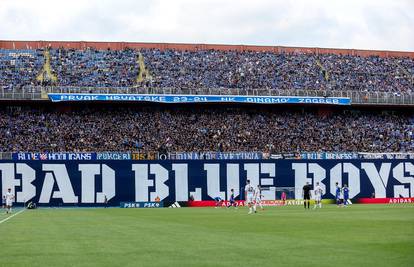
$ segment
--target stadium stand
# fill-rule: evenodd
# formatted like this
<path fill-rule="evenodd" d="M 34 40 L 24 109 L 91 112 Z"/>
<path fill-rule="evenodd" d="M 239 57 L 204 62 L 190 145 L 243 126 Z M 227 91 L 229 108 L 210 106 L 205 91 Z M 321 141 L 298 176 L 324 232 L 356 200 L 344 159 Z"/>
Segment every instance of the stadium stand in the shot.
<path fill-rule="evenodd" d="M 78 92 L 94 93 L 116 88 L 116 92 L 130 93 L 140 89 L 156 90 L 184 93 L 188 90 L 194 94 L 225 94 L 230 91 L 235 95 L 250 90 L 262 90 L 271 95 L 273 91 L 284 90 L 300 95 L 305 91 L 332 92 L 341 97 L 341 92 L 351 92 L 352 102 L 364 104 L 370 102 L 359 93 L 376 94 L 403 95 L 411 106 L 414 102 L 414 53 L 406 52 L 344 50 L 336 49 L 170 44 L 52 42 L 28 42 L 0 41 L 0 98 L 7 102 L 21 91 L 41 92 L 43 97 L 27 98 L 25 94 L 21 99 L 47 100 L 47 92 L 62 91 L 73 88 Z M 222 105 L 218 106 L 169 106 L 140 104 L 139 108 L 131 105 L 118 106 L 109 104 L 104 106 L 17 104 L 8 103 L 0 109 L 0 152 L 44 152 L 159 151 L 176 152 L 183 151 L 258 151 L 274 153 L 318 152 L 414 152 L 414 113 L 409 109 L 388 110 L 384 113 L 382 108 L 367 110 L 353 107 L 349 108 L 304 109 L 298 106 L 278 109 L 271 107 Z M 407 103 L 390 101 L 382 103 L 399 105 Z M 374 104 L 382 104 L 379 99 Z"/>
<path fill-rule="evenodd" d="M 166 107 L 154 106 L 140 107 L 110 106 L 71 106 L 70 110 L 64 111 L 50 107 L 4 107 L 0 109 L 0 151 L 7 152 L 60 152 L 64 151 L 85 152 L 118 151 L 160 151 L 164 152 L 191 151 L 262 151 L 279 153 L 284 152 L 414 152 L 414 114 L 410 111 L 397 111 L 385 113 L 377 111 L 351 110 L 343 110 L 321 114 L 315 110 L 282 109 L 242 107 Z"/>
<path fill-rule="evenodd" d="M 392 56 L 335 54 L 331 53 L 306 53 L 300 50 L 276 52 L 272 51 L 231 50 L 206 49 L 188 50 L 148 48 L 132 49 L 126 47 L 120 50 L 98 49 L 92 47 L 84 49 L 63 48 L 37 49 L 0 49 L 0 86 L 4 89 L 20 88 L 24 86 L 33 86 L 46 85 L 103 88 L 114 87 L 129 88 L 133 87 L 150 88 L 189 88 L 202 90 L 206 88 L 265 89 L 279 89 L 351 91 L 403 93 L 413 93 L 414 85 L 414 58 L 407 55 L 400 57 Z"/>

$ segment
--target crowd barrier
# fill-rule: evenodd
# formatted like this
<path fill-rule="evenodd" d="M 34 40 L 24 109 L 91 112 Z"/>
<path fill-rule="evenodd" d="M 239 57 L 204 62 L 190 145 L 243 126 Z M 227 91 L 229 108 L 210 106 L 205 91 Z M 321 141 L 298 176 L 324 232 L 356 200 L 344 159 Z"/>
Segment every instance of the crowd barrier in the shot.
<path fill-rule="evenodd" d="M 394 93 L 374 91 L 375 92 L 357 91 L 346 88 L 342 90 L 318 90 L 309 88 L 305 89 L 295 89 L 291 90 L 255 88 L 257 89 L 205 88 L 201 89 L 197 88 L 156 88 L 126 87 L 89 87 L 67 86 L 25 86 L 21 88 L 7 89 L 0 87 L 0 100 L 36 100 L 49 101 L 48 94 L 91 94 L 92 91 L 95 94 L 130 94 L 171 95 L 188 94 L 199 98 L 201 94 L 207 96 L 214 95 L 251 96 L 283 97 L 288 96 L 306 98 L 349 98 L 352 105 L 414 105 L 414 93 L 410 92 L 404 92 Z M 199 101 L 196 103 L 203 103 L 203 101 Z M 304 104 L 300 102 L 296 104 Z"/>

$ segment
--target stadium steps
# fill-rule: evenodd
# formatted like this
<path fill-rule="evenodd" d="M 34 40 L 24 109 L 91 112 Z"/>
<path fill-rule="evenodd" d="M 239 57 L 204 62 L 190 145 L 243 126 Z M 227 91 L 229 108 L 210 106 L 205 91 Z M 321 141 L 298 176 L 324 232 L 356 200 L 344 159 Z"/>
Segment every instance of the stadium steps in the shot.
<path fill-rule="evenodd" d="M 151 80 L 152 78 L 150 74 L 148 69 L 146 68 L 143 55 L 139 52 L 137 62 L 139 66 L 139 72 L 136 81 L 138 83 L 140 83 L 146 80 Z M 144 77 L 145 75 L 145 79 Z"/>
<path fill-rule="evenodd" d="M 316 59 L 316 63 L 320 68 L 323 73 L 324 73 L 324 77 L 325 81 L 329 81 L 329 73 L 327 69 L 323 66 L 319 59 Z"/>
<path fill-rule="evenodd" d="M 50 62 L 50 54 L 49 50 L 45 49 L 44 54 L 44 60 L 45 58 L 44 64 L 41 71 L 39 73 L 36 78 L 37 81 L 43 82 L 45 77 L 50 80 L 54 82 L 57 82 L 57 77 L 52 72 L 52 70 Z"/>

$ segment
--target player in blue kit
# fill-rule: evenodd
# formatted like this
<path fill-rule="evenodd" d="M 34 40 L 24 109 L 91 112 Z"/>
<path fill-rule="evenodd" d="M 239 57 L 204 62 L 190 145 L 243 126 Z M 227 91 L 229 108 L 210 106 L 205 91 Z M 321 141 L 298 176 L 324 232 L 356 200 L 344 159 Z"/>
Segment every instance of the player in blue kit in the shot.
<path fill-rule="evenodd" d="M 234 195 L 234 189 L 231 189 L 231 192 L 229 202 L 228 208 L 232 207 L 232 206 L 236 208 L 237 210 L 237 208 Z"/>
<path fill-rule="evenodd" d="M 341 203 L 341 189 L 337 181 L 336 183 L 336 192 L 335 196 L 336 202 L 338 207 L 340 207 Z"/>
<path fill-rule="evenodd" d="M 349 197 L 349 187 L 348 189 L 347 184 L 344 184 L 344 187 L 342 189 L 343 194 L 344 206 L 347 206 Z"/>

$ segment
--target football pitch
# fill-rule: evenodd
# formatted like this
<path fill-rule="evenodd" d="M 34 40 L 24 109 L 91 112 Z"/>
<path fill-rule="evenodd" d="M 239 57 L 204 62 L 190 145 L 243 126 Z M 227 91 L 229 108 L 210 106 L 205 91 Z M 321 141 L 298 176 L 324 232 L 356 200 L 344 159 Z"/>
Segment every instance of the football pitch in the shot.
<path fill-rule="evenodd" d="M 252 215 L 247 215 L 247 208 L 232 209 L 222 208 L 139 209 L 101 208 L 71 208 L 26 210 L 5 221 L 9 215 L 2 213 L 0 219 L 1 266 L 233 266 L 377 266 L 414 266 L 414 204 L 398 204 L 396 205 L 353 205 L 347 208 L 338 208 L 334 205 L 326 205 L 320 210 L 305 210 L 300 206 L 272 207 Z"/>

